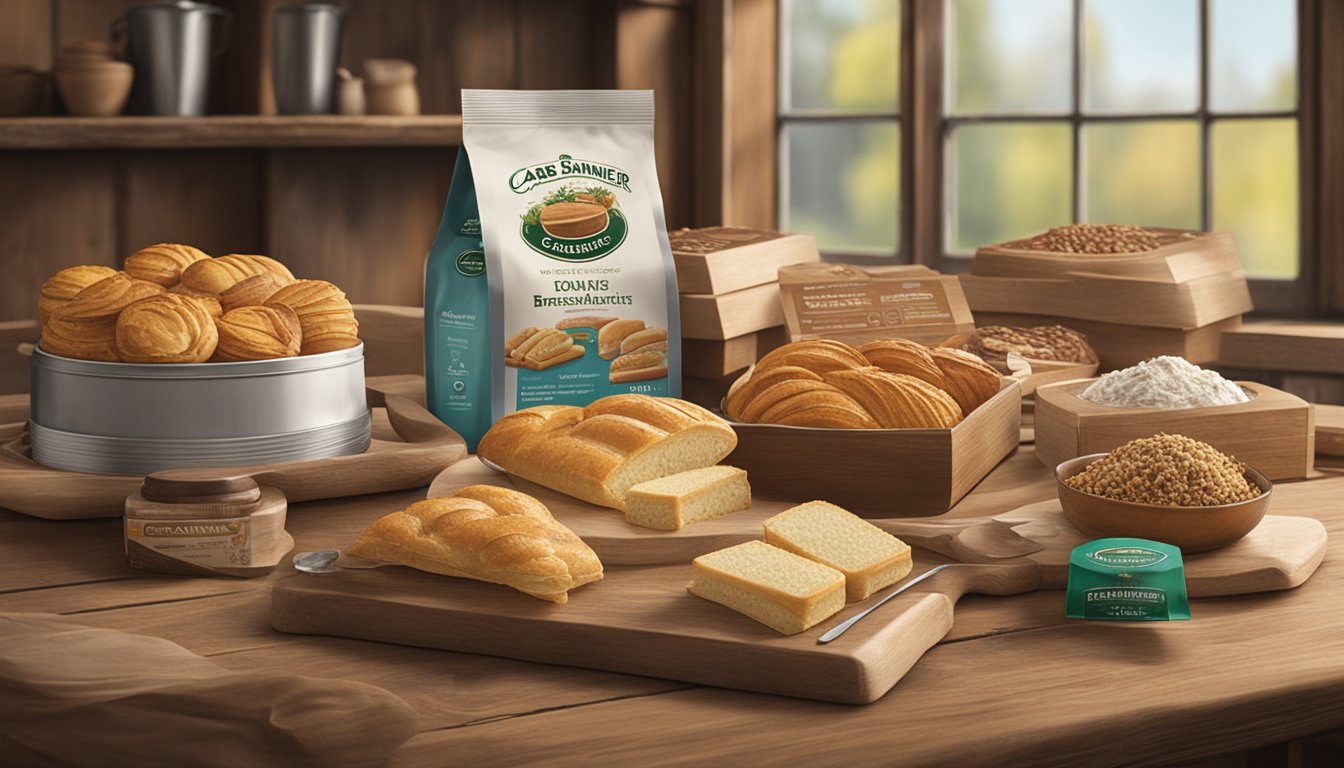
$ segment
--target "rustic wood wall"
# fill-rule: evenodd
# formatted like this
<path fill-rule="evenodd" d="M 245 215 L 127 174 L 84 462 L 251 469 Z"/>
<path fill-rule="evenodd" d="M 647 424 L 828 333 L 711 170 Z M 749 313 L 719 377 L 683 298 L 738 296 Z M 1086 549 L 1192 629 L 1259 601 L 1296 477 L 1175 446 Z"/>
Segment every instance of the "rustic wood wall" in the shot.
<path fill-rule="evenodd" d="M 441 215 L 456 153 L 453 147 L 176 149 L 170 146 L 106 150 L 0 150 L 0 262 L 7 278 L 0 282 L 0 322 L 34 317 L 37 286 L 53 271 L 73 264 L 116 264 L 140 247 L 158 241 L 190 242 L 213 254 L 251 252 L 269 254 L 289 264 L 296 274 L 335 281 L 358 303 L 420 304 L 423 261 Z M 628 0 L 456 0 L 383 0 L 358 3 L 344 30 L 342 63 L 359 73 L 368 57 L 406 58 L 416 63 L 424 113 L 458 113 L 461 88 L 655 88 L 657 103 L 657 156 L 669 227 L 719 222 L 693 211 L 694 135 L 699 89 L 692 74 L 696 4 L 689 2 L 632 2 Z M 137 0 L 5 0 L 6 24 L 0 24 L 0 63 L 48 68 L 61 45 L 105 35 L 108 22 Z M 281 0 L 215 0 L 236 12 L 228 53 L 218 61 L 211 94 L 212 114 L 263 114 L 274 111 L 269 82 L 270 13 Z"/>

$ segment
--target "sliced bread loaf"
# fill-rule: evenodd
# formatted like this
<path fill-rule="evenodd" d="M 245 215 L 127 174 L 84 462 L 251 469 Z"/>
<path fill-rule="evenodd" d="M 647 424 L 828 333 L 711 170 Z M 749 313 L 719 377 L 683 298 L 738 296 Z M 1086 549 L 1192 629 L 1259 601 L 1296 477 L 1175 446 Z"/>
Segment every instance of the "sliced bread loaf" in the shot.
<path fill-rule="evenodd" d="M 731 466 L 718 465 L 687 471 L 633 485 L 627 492 L 625 514 L 627 521 L 634 525 L 660 530 L 678 530 L 691 523 L 720 517 L 749 508 L 751 501 L 751 493 L 746 471 Z"/>
<path fill-rule="evenodd" d="M 877 591 L 898 581 L 910 572 L 913 566 L 910 546 L 868 522 L 837 506 L 823 501 L 813 501 L 792 508 L 767 519 L 764 524 L 765 542 L 836 569 L 845 575 L 847 601 L 852 602 L 864 599 Z"/>
<path fill-rule="evenodd" d="M 837 570 L 758 541 L 751 541 L 697 557 L 693 563 L 693 579 L 686 587 L 691 593 L 733 609 L 784 634 L 794 634 L 804 631 L 838 612 L 845 604 L 845 576 Z"/>

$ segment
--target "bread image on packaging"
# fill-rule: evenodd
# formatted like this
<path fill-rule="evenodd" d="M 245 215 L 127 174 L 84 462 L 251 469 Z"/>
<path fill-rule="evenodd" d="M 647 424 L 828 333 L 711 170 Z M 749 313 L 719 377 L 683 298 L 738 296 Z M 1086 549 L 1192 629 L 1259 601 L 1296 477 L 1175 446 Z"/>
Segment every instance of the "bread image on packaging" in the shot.
<path fill-rule="evenodd" d="M 39 326 L 45 325 L 47 320 L 55 309 L 73 299 L 79 292 L 93 284 L 117 274 L 116 270 L 109 267 L 88 265 L 70 267 L 60 270 L 53 275 L 41 286 L 38 303 L 39 311 Z"/>
<path fill-rule="evenodd" d="M 626 354 L 658 344 L 665 344 L 667 340 L 667 332 L 664 328 L 649 327 L 631 334 L 622 340 L 619 349 L 620 354 Z"/>
<path fill-rule="evenodd" d="M 634 319 L 615 320 L 603 326 L 598 332 L 598 342 L 599 356 L 604 359 L 612 359 L 619 355 L 623 341 L 630 336 L 645 329 L 645 321 Z"/>
<path fill-rule="evenodd" d="M 581 239 L 603 231 L 608 226 L 608 209 L 602 205 L 589 202 L 557 202 L 546 206 L 541 209 L 539 217 L 542 228 L 552 236 L 565 239 Z"/>
<path fill-rule="evenodd" d="M 726 421 L 701 407 L 676 399 L 634 394 L 607 396 L 587 406 L 538 406 L 515 412 L 499 420 L 482 438 L 477 449 L 478 456 L 513 475 L 596 505 L 624 510 L 627 489 L 642 482 L 686 471 L 715 465 L 736 447 L 737 437 Z"/>
<path fill-rule="evenodd" d="M 580 328 L 591 328 L 597 330 L 618 319 L 615 317 L 593 316 L 580 316 L 562 319 L 556 322 L 554 327 L 559 330 L 568 330 Z"/>
<path fill-rule="evenodd" d="M 824 501 L 812 501 L 792 508 L 767 519 L 764 524 L 765 542 L 835 569 L 844 574 L 846 599 L 850 602 L 862 600 L 905 577 L 913 568 L 911 548 L 900 540 L 846 510 Z"/>
<path fill-rule="evenodd" d="M 846 601 L 846 577 L 840 571 L 760 541 L 750 541 L 697 557 L 693 562 L 693 578 L 686 588 L 691 594 L 721 604 L 786 635 L 800 633 L 827 619 L 843 608 Z"/>
<path fill-rule="evenodd" d="M 659 530 L 678 530 L 691 523 L 718 518 L 749 508 L 751 503 L 751 492 L 746 471 L 723 464 L 674 474 L 635 485 L 627 491 L 625 515 L 627 522 L 639 526 Z"/>
<path fill-rule="evenodd" d="M 569 590 L 602 579 L 603 567 L 596 554 L 571 530 L 554 519 L 547 507 L 535 498 L 519 492 L 494 486 L 478 485 L 461 488 L 451 496 L 428 499 L 378 519 L 365 530 L 347 552 L 351 555 L 387 563 L 405 565 L 427 572 L 506 585 L 531 596 L 560 604 L 567 602 Z"/>
<path fill-rule="evenodd" d="M 131 363 L 199 363 L 208 361 L 214 353 L 219 339 L 215 322 L 205 305 L 189 297 L 164 292 L 145 298 L 126 307 L 119 315 L 116 324 L 116 345 L 120 361 Z"/>
<path fill-rule="evenodd" d="M 642 347 L 641 350 L 617 357 L 610 366 L 609 379 L 611 383 L 624 383 L 662 378 L 667 376 L 667 354 L 661 351 L 645 351 Z"/>
<path fill-rule="evenodd" d="M 527 328 L 506 340 L 505 353 L 505 364 L 511 367 L 520 367 L 535 370 L 543 370 L 584 357 L 587 349 L 577 343 L 569 333 L 553 328 Z"/>
<path fill-rule="evenodd" d="M 150 281 L 166 287 L 170 287 L 180 282 L 183 271 L 193 263 L 210 258 L 208 254 L 190 245 L 165 243 L 160 243 L 146 247 L 126 258 L 124 265 L 125 272 L 135 278 Z"/>

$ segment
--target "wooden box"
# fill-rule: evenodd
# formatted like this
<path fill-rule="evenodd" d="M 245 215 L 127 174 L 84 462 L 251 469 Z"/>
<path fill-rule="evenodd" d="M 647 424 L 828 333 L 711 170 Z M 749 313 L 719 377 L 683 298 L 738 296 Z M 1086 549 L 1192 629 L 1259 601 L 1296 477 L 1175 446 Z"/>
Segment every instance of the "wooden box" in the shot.
<path fill-rule="evenodd" d="M 730 387 L 746 370 L 742 369 L 719 377 L 700 377 L 683 374 L 682 381 L 682 399 L 686 400 L 710 410 L 719 411 Z"/>
<path fill-rule="evenodd" d="M 1260 370 L 1301 372 L 1344 375 L 1344 324 L 1336 323 L 1281 321 L 1253 322 L 1221 334 L 1221 350 L 1218 360 L 1221 365 Z"/>
<path fill-rule="evenodd" d="M 1038 388 L 1060 382 L 1094 377 L 1098 368 L 1098 362 L 1085 363 L 1039 360 L 1027 360 L 1031 372 L 1014 376 L 1021 384 L 1023 398 L 1029 398 Z"/>
<path fill-rule="evenodd" d="M 775 282 L 720 295 L 696 294 L 684 294 L 680 296 L 681 332 L 684 339 L 725 340 L 783 325 L 784 319 L 780 302 L 778 287 Z"/>
<path fill-rule="evenodd" d="M 791 265 L 779 270 L 781 303 L 791 342 L 809 339 L 836 339 L 858 346 L 869 341 L 887 338 L 904 338 L 927 344 L 937 344 L 947 339 L 974 331 L 975 322 L 957 276 L 945 275 L 921 265 L 899 265 L 883 267 L 864 267 L 832 263 Z"/>
<path fill-rule="evenodd" d="M 820 256 L 814 239 L 811 235 L 782 233 L 738 227 L 712 227 L 699 229 L 682 229 L 669 233 L 680 292 L 690 294 L 723 294 L 777 281 L 777 270 L 783 266 L 820 260 Z"/>
<path fill-rule="evenodd" d="M 998 325 L 1024 327 L 1059 324 L 1084 333 L 1101 361 L 1099 370 L 1106 371 L 1127 367 L 1156 356 L 1176 355 L 1198 364 L 1217 362 L 1223 333 L 1241 326 L 1241 317 L 1237 316 L 1192 329 L 1184 329 L 1102 322 L 1037 314 L 976 312 L 976 321 L 979 326 Z"/>
<path fill-rule="evenodd" d="M 1131 440 L 1148 437 L 1161 432 L 1184 435 L 1205 442 L 1256 469 L 1273 480 L 1301 478 L 1312 468 L 1314 449 L 1314 408 L 1297 396 L 1254 382 L 1236 382 L 1254 396 L 1248 403 L 1205 408 L 1171 409 L 1117 408 L 1100 405 L 1083 400 L 1077 396 L 1094 378 L 1042 387 L 1036 391 L 1034 417 L 1036 456 L 1049 467 L 1078 456 L 1109 451 Z"/>
<path fill-rule="evenodd" d="M 991 277 L 1056 278 L 1071 274 L 1103 275 L 1156 282 L 1183 283 L 1205 277 L 1235 273 L 1242 269 L 1233 236 L 1229 233 L 1163 228 L 1148 228 L 1160 237 L 1164 244 L 1152 251 L 1130 254 L 1077 254 L 1028 250 L 1024 247 L 1030 238 L 978 249 L 971 267 L 971 275 Z"/>
<path fill-rule="evenodd" d="M 836 503 L 863 517 L 879 518 L 938 515 L 947 512 L 1020 443 L 1021 385 L 1007 378 L 998 393 L 952 429 L 825 429 L 763 424 L 734 423 L 739 445 L 723 463 L 747 469 L 754 496 L 800 500 L 820 499 Z"/>
<path fill-rule="evenodd" d="M 715 379 L 740 371 L 754 364 L 766 353 L 788 342 L 787 333 L 783 325 L 724 340 L 682 339 L 682 370 L 684 376 Z"/>

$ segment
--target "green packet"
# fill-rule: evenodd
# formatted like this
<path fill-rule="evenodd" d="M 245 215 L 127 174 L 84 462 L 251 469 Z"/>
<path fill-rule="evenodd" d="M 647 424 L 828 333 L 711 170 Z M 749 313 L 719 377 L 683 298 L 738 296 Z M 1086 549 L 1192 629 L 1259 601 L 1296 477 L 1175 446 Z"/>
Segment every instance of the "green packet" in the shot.
<path fill-rule="evenodd" d="M 1152 621 L 1189 620 L 1191 616 L 1186 589 L 1181 549 L 1168 544 L 1138 538 L 1107 538 L 1092 541 L 1075 548 L 1070 557 L 1065 615 L 1070 618 L 1122 621 Z"/>

